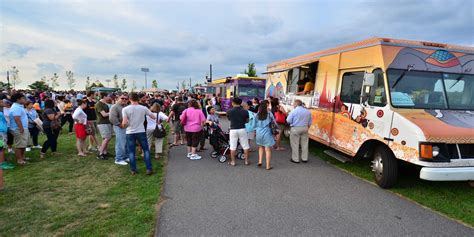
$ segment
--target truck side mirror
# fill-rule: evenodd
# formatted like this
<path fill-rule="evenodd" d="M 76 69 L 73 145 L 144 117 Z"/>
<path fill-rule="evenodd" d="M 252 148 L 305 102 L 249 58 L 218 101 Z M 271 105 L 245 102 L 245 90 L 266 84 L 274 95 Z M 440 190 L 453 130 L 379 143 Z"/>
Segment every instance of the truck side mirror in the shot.
<path fill-rule="evenodd" d="M 371 73 L 365 72 L 363 80 L 363 86 L 372 86 L 374 85 L 375 77 L 374 73 Z"/>

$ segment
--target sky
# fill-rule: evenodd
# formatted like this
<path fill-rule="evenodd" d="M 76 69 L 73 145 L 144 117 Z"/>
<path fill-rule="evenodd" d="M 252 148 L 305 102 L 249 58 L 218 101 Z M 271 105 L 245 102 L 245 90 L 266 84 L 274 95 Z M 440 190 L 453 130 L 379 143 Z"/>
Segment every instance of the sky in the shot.
<path fill-rule="evenodd" d="M 209 69 L 209 64 L 213 64 L 213 78 L 235 75 L 244 71 L 249 63 L 255 63 L 258 74 L 265 71 L 267 64 L 280 60 L 372 37 L 386 37 L 474 46 L 474 0 L 390 0 L 350 1 L 342 0 L 324 1 L 320 0 L 304 1 L 231 1 L 227 0 L 211 1 L 93 0 L 0 0 L 0 79 L 6 83 L 6 72 L 16 65 L 21 83 L 16 87 L 23 88 L 44 76 L 51 78 L 54 72 L 59 74 L 60 89 L 67 89 L 65 70 L 73 70 L 77 89 L 83 89 L 87 75 L 92 81 L 99 80 L 107 86 L 107 81 L 117 74 L 119 79 L 126 78 L 130 89 L 134 80 L 138 89 L 145 86 L 144 74 L 140 69 L 146 66 L 150 71 L 147 76 L 149 88 L 152 80 L 157 80 L 159 88 L 175 89 L 179 82 L 191 79 L 193 84 L 204 82 Z"/>

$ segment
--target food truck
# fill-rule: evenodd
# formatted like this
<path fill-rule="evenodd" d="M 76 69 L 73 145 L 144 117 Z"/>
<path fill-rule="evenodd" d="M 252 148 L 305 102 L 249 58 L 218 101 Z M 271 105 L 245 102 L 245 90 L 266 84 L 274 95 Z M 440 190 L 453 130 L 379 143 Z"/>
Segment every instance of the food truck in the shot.
<path fill-rule="evenodd" d="M 258 77 L 250 77 L 245 74 L 237 74 L 236 76 L 217 79 L 208 84 L 208 87 L 213 87 L 216 95 L 220 97 L 221 101 L 221 110 L 226 111 L 232 107 L 231 103 L 232 97 L 238 97 L 245 101 L 251 100 L 256 97 L 260 100 L 264 98 L 265 92 L 266 79 Z"/>
<path fill-rule="evenodd" d="M 267 68 L 266 94 L 278 98 L 287 109 L 291 109 L 295 99 L 301 99 L 311 112 L 313 122 L 309 129 L 310 138 L 331 148 L 327 154 L 340 159 L 352 160 L 365 157 L 372 159 L 372 169 L 376 183 L 383 188 L 389 188 L 395 184 L 398 176 L 398 162 L 407 162 L 420 166 L 420 179 L 435 181 L 474 181 L 474 48 L 440 43 L 382 38 L 371 38 L 365 40 L 269 64 Z M 313 83 L 314 87 L 302 86 L 303 83 Z"/>

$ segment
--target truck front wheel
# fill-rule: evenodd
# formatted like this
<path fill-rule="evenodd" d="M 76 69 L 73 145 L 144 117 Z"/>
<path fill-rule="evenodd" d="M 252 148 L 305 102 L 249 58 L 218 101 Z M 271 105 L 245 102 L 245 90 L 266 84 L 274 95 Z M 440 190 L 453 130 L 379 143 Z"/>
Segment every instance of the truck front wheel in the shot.
<path fill-rule="evenodd" d="M 389 149 L 384 146 L 378 146 L 375 150 L 373 156 L 372 166 L 372 170 L 374 173 L 374 177 L 377 184 L 382 188 L 390 188 L 396 183 L 398 175 L 398 164 L 396 159 L 393 154 Z"/>

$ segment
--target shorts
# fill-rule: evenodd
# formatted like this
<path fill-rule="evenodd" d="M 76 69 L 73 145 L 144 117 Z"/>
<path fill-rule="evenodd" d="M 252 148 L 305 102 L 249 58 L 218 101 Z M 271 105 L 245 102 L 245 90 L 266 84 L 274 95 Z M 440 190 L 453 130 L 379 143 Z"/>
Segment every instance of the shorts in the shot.
<path fill-rule="evenodd" d="M 113 129 L 111 124 L 98 124 L 97 126 L 100 134 L 103 139 L 109 139 L 111 138 L 113 133 Z"/>
<path fill-rule="evenodd" d="M 91 128 L 92 131 L 91 134 L 88 135 L 95 135 L 97 131 L 97 126 L 96 121 L 87 121 L 87 126 Z"/>
<path fill-rule="evenodd" d="M 74 123 L 74 128 L 76 136 L 76 138 L 83 140 L 84 139 L 87 137 L 86 128 L 84 124 L 82 124 L 76 123 L 75 125 Z"/>
<path fill-rule="evenodd" d="M 12 130 L 10 131 L 13 136 L 13 146 L 16 148 L 26 148 L 28 145 L 29 137 L 30 135 L 28 130 L 24 130 L 23 134 L 18 131 L 20 130 Z"/>
<path fill-rule="evenodd" d="M 283 132 L 287 127 L 287 125 L 286 124 L 282 124 L 278 123 L 277 125 L 280 132 Z"/>
<path fill-rule="evenodd" d="M 185 132 L 186 137 L 187 141 L 187 146 L 192 147 L 197 147 L 202 139 L 203 133 L 204 132 L 201 131 L 197 132 Z"/>
<path fill-rule="evenodd" d="M 229 133 L 229 141 L 230 149 L 231 151 L 235 151 L 237 149 L 237 145 L 239 141 L 241 145 L 244 150 L 246 150 L 250 148 L 248 139 L 248 135 L 246 129 L 244 128 L 240 129 L 231 129 Z"/>
<path fill-rule="evenodd" d="M 254 140 L 255 138 L 255 133 L 257 132 L 253 131 L 251 132 L 247 132 L 248 139 L 250 140 Z"/>
<path fill-rule="evenodd" d="M 173 122 L 174 128 L 175 133 L 184 133 L 184 126 L 182 126 L 181 121 L 178 120 Z"/>

